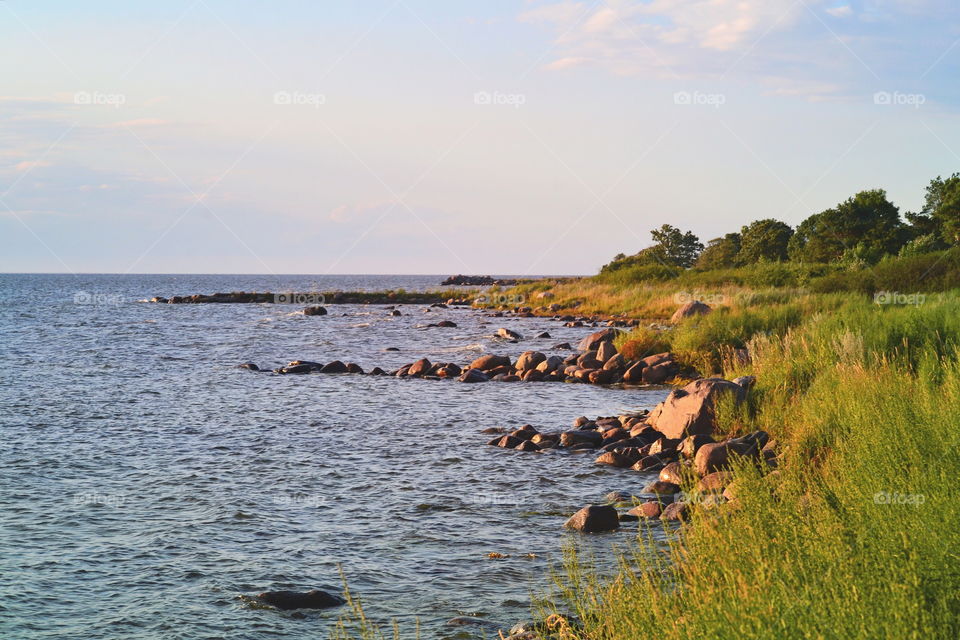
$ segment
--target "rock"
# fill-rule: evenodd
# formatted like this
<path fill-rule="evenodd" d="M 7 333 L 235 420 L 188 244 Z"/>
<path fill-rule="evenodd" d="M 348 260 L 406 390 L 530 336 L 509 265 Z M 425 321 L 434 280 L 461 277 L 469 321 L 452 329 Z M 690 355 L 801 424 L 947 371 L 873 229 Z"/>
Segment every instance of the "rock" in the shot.
<path fill-rule="evenodd" d="M 522 336 L 518 333 L 509 329 L 505 328 L 501 328 L 497 330 L 497 335 L 502 338 L 512 340 L 521 340 Z"/>
<path fill-rule="evenodd" d="M 406 374 L 413 377 L 420 377 L 428 373 L 433 366 L 431 362 L 426 358 L 422 358 L 411 365 Z"/>
<path fill-rule="evenodd" d="M 278 370 L 279 373 L 284 374 L 305 374 L 310 373 L 315 370 L 317 370 L 314 364 L 302 363 L 300 364 L 295 364 L 289 365 Z"/>
<path fill-rule="evenodd" d="M 497 443 L 494 445 L 502 448 L 515 448 L 522 444 L 525 441 L 511 435 L 506 435 L 491 441 Z"/>
<path fill-rule="evenodd" d="M 515 447 L 518 451 L 533 452 L 540 451 L 540 447 L 536 444 L 529 440 L 525 440 Z"/>
<path fill-rule="evenodd" d="M 603 464 L 613 466 L 619 468 L 629 468 L 638 461 L 634 457 L 625 455 L 619 452 L 613 451 L 609 451 L 600 455 L 595 461 L 598 464 Z"/>
<path fill-rule="evenodd" d="M 258 594 L 257 598 L 266 603 L 282 610 L 330 608 L 344 604 L 344 600 L 340 597 L 323 591 L 314 589 L 307 592 L 281 591 L 265 592 Z"/>
<path fill-rule="evenodd" d="M 671 316 L 670 322 L 676 324 L 686 318 L 709 313 L 712 309 L 707 305 L 699 301 L 694 300 L 683 305 Z"/>
<path fill-rule="evenodd" d="M 321 373 L 347 373 L 348 371 L 347 366 L 342 362 L 338 360 L 335 360 L 323 366 L 320 370 Z"/>
<path fill-rule="evenodd" d="M 389 315 L 394 316 L 402 316 L 402 314 L 400 310 L 394 309 L 392 310 L 391 310 Z"/>
<path fill-rule="evenodd" d="M 436 375 L 442 378 L 453 378 L 462 374 L 462 370 L 457 364 L 449 363 L 437 369 Z"/>
<path fill-rule="evenodd" d="M 591 384 L 605 385 L 610 384 L 613 380 L 613 372 L 601 369 L 596 369 L 589 372 L 588 379 Z"/>
<path fill-rule="evenodd" d="M 560 343 L 550 348 L 553 350 L 571 350 L 573 349 L 572 344 L 564 342 L 566 343 Z"/>
<path fill-rule="evenodd" d="M 597 349 L 597 359 L 602 363 L 606 363 L 611 358 L 618 353 L 617 349 L 611 341 L 602 341 Z"/>
<path fill-rule="evenodd" d="M 534 351 L 525 351 L 518 357 L 514 367 L 518 373 L 524 373 L 528 371 L 536 369 L 539 364 L 547 359 L 546 355 L 540 352 Z"/>
<path fill-rule="evenodd" d="M 595 352 L 587 352 L 577 357 L 576 362 L 577 365 L 583 368 L 590 369 L 598 369 L 602 367 L 603 363 L 596 358 Z"/>
<path fill-rule="evenodd" d="M 628 367 L 623 376 L 623 382 L 631 384 L 637 384 L 642 382 L 642 374 L 646 365 L 642 362 L 638 362 Z"/>
<path fill-rule="evenodd" d="M 663 437 L 652 443 L 649 452 L 650 455 L 669 454 L 675 452 L 681 441 L 677 439 L 671 439 Z"/>
<path fill-rule="evenodd" d="M 378 376 L 387 375 L 385 371 L 379 367 L 376 367 L 370 371 L 370 375 Z"/>
<path fill-rule="evenodd" d="M 676 365 L 671 361 L 666 361 L 655 365 L 646 367 L 642 370 L 641 377 L 642 381 L 647 384 L 662 384 L 672 377 L 676 375 Z"/>
<path fill-rule="evenodd" d="M 458 378 L 460 382 L 467 383 L 477 383 L 489 381 L 489 377 L 481 370 L 474 368 L 470 368 L 463 372 L 463 374 Z"/>
<path fill-rule="evenodd" d="M 572 426 L 578 428 L 588 425 L 592 422 L 590 419 L 585 416 L 581 416 L 574 419 Z"/>
<path fill-rule="evenodd" d="M 511 364 L 510 358 L 506 356 L 501 356 L 490 354 L 479 357 L 470 364 L 469 369 L 477 369 L 483 371 L 491 370 L 501 366 L 505 366 L 509 367 Z"/>
<path fill-rule="evenodd" d="M 698 491 L 703 492 L 721 492 L 732 482 L 734 477 L 731 471 L 717 471 L 704 476 L 699 482 L 697 486 Z"/>
<path fill-rule="evenodd" d="M 542 332 L 534 336 L 538 339 L 550 339 L 551 335 L 547 332 Z"/>
<path fill-rule="evenodd" d="M 720 378 L 708 378 L 694 381 L 681 389 L 672 391 L 668 396 L 650 415 L 648 422 L 667 437 L 677 439 L 696 434 L 711 434 L 715 427 L 715 415 L 714 411 L 716 398 L 722 393 L 733 393 L 736 399 L 742 400 L 745 392 L 741 386 Z"/>
<path fill-rule="evenodd" d="M 627 513 L 633 515 L 643 518 L 659 518 L 662 512 L 662 506 L 660 502 L 654 501 L 647 501 L 629 510 Z"/>
<path fill-rule="evenodd" d="M 563 364 L 563 359 L 558 356 L 554 355 L 548 357 L 537 365 L 537 370 L 546 373 L 552 373 L 560 368 Z"/>
<path fill-rule="evenodd" d="M 575 431 L 568 431 L 561 434 L 560 439 L 560 445 L 564 447 L 570 447 L 575 445 L 584 444 L 589 445 L 593 448 L 599 447 L 602 441 L 602 435 L 595 431 L 590 431 L 579 430 Z"/>
<path fill-rule="evenodd" d="M 742 376 L 732 380 L 732 382 L 741 386 L 746 390 L 751 389 L 755 385 L 756 381 L 756 376 Z"/>
<path fill-rule="evenodd" d="M 358 364 L 350 362 L 346 364 L 347 372 L 353 374 L 363 374 L 364 370 Z"/>
<path fill-rule="evenodd" d="M 667 505 L 660 516 L 661 520 L 670 521 L 682 521 L 688 519 L 689 515 L 689 507 L 688 503 L 682 502 L 674 502 L 674 503 Z"/>
<path fill-rule="evenodd" d="M 704 434 L 696 434 L 687 437 L 682 441 L 678 449 L 683 457 L 689 459 L 693 459 L 700 448 L 706 444 L 710 444 L 715 442 L 711 436 Z"/>
<path fill-rule="evenodd" d="M 729 470 L 732 455 L 749 456 L 757 456 L 760 450 L 759 442 L 747 436 L 739 439 L 733 439 L 722 442 L 703 445 L 697 452 L 694 459 L 696 470 L 699 475 L 704 476 L 716 471 Z"/>
<path fill-rule="evenodd" d="M 253 371 L 260 371 L 260 367 L 253 363 L 248 362 L 238 365 L 238 368 L 242 368 Z"/>
<path fill-rule="evenodd" d="M 663 495 L 673 495 L 680 492 L 680 486 L 674 483 L 658 480 L 649 484 L 643 489 L 643 493 Z"/>
<path fill-rule="evenodd" d="M 604 500 L 608 503 L 614 503 L 627 502 L 631 500 L 633 496 L 630 492 L 617 490 L 619 491 L 613 491 L 609 493 L 604 496 Z"/>
<path fill-rule="evenodd" d="M 304 316 L 323 316 L 328 314 L 327 310 L 322 306 L 308 306 L 303 311 Z"/>
<path fill-rule="evenodd" d="M 680 485 L 682 478 L 681 478 L 683 467 L 679 462 L 671 462 L 662 469 L 659 474 L 659 480 L 676 485 Z"/>
<path fill-rule="evenodd" d="M 661 469 L 664 465 L 664 461 L 656 455 L 647 455 L 630 468 L 633 470 L 638 471 L 651 471 Z"/>
<path fill-rule="evenodd" d="M 577 348 L 582 351 L 592 351 L 598 349 L 601 343 L 606 342 L 611 342 L 622 332 L 615 328 L 607 328 L 591 334 L 581 340 Z"/>
<path fill-rule="evenodd" d="M 614 374 L 622 372 L 626 369 L 625 362 L 622 354 L 616 353 L 604 362 L 603 369 L 613 372 Z M 609 344 L 608 342 L 603 344 Z"/>
<path fill-rule="evenodd" d="M 455 322 L 448 320 L 439 321 L 435 326 L 443 328 L 456 328 L 459 326 Z"/>
<path fill-rule="evenodd" d="M 590 505 L 581 509 L 568 519 L 564 526 L 568 528 L 588 533 L 611 531 L 619 528 L 619 518 L 615 508 L 608 505 Z"/>
<path fill-rule="evenodd" d="M 524 373 L 521 379 L 525 382 L 538 382 L 543 381 L 544 375 L 541 371 L 535 370 L 529 370 Z"/>

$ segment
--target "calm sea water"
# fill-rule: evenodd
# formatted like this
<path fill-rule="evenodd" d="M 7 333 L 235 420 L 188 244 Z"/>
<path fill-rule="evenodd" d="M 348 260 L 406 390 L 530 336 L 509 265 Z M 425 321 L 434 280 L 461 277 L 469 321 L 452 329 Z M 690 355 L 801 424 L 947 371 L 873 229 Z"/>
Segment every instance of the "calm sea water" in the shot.
<path fill-rule="evenodd" d="M 0 566 L 0 638 L 64 638 L 325 638 L 338 611 L 308 612 L 305 617 L 249 607 L 240 596 L 267 589 L 342 589 L 338 566 L 375 620 L 398 619 L 412 638 L 412 621 L 419 617 L 425 638 L 467 638 L 471 632 L 443 625 L 454 615 L 477 615 L 508 623 L 530 617 L 531 594 L 549 594 L 548 567 L 558 562 L 565 542 L 609 558 L 611 545 L 625 545 L 636 531 L 585 537 L 563 532 L 564 516 L 615 489 L 638 491 L 651 476 L 596 466 L 591 455 L 525 454 L 488 447 L 480 430 L 492 426 L 566 427 L 576 417 L 650 408 L 666 394 L 661 390 L 614 390 L 567 384 L 466 384 L 360 376 L 272 376 L 235 368 L 246 360 L 271 369 L 293 359 L 355 361 L 365 368 L 395 367 L 423 356 L 462 364 L 487 351 L 512 355 L 578 339 L 591 331 L 541 319 L 493 319 L 472 311 L 405 306 L 401 317 L 390 317 L 382 306 L 328 305 L 330 316 L 306 317 L 287 305 L 160 305 L 137 302 L 152 296 L 226 291 L 434 289 L 440 276 L 286 276 L 0 275 Z M 529 337 L 518 344 L 504 344 L 491 336 L 504 325 Z M 455 320 L 457 329 L 423 328 L 442 319 Z M 529 338 L 544 329 L 552 334 L 550 341 Z M 512 556 L 492 561 L 490 551 Z"/>

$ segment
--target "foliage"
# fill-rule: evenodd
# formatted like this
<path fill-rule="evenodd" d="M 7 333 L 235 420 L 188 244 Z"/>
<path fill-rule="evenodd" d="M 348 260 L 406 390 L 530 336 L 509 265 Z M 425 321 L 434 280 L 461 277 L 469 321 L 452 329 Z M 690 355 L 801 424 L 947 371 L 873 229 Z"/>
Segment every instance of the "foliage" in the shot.
<path fill-rule="evenodd" d="M 793 229 L 785 223 L 772 219 L 765 219 L 756 221 L 741 229 L 741 246 L 735 260 L 738 265 L 747 265 L 765 261 L 770 262 L 780 262 L 788 259 L 787 247 L 789 241 L 793 234 Z"/>

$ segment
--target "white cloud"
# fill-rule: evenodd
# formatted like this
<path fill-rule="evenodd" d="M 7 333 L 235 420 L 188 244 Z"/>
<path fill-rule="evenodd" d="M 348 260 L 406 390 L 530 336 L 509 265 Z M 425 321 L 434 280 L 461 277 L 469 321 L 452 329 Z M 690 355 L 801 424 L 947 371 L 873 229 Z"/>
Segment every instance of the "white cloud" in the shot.
<path fill-rule="evenodd" d="M 843 18 L 851 16 L 853 12 L 851 7 L 848 5 L 839 6 L 826 9 L 826 13 L 834 17 Z"/>

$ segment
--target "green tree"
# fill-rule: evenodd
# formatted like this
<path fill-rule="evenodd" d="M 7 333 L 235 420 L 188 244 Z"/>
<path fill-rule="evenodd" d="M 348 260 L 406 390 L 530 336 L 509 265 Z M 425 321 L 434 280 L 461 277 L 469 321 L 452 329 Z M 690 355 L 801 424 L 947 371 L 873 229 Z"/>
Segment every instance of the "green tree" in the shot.
<path fill-rule="evenodd" d="M 729 233 L 720 238 L 711 239 L 698 258 L 695 266 L 699 269 L 708 270 L 734 267 L 736 258 L 741 246 L 741 237 L 739 233 Z"/>
<path fill-rule="evenodd" d="M 782 222 L 772 219 L 761 219 L 741 228 L 741 246 L 735 262 L 741 265 L 755 264 L 762 261 L 769 262 L 780 262 L 788 259 L 788 243 L 794 232 L 790 226 Z"/>
<path fill-rule="evenodd" d="M 684 232 L 671 225 L 666 224 L 650 232 L 656 244 L 649 249 L 654 258 L 662 264 L 684 268 L 689 268 L 696 262 L 697 258 L 704 248 L 698 237 L 689 231 Z"/>
<path fill-rule="evenodd" d="M 861 192 L 832 208 L 811 216 L 802 222 L 788 242 L 788 253 L 791 260 L 802 262 L 828 262 L 839 260 L 847 250 L 862 245 L 856 250 L 861 254 L 879 257 L 897 253 L 909 238 L 910 232 L 900 219 L 898 208 L 889 201 L 884 190 L 877 189 Z"/>
<path fill-rule="evenodd" d="M 920 213 L 907 213 L 906 216 L 911 225 L 914 236 L 932 235 L 942 243 L 938 248 L 945 248 L 960 243 L 960 174 L 954 173 L 945 180 L 939 176 L 931 181 L 926 189 L 924 206 Z"/>

